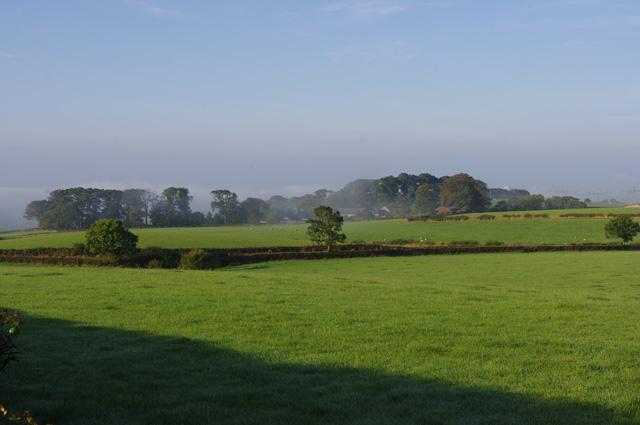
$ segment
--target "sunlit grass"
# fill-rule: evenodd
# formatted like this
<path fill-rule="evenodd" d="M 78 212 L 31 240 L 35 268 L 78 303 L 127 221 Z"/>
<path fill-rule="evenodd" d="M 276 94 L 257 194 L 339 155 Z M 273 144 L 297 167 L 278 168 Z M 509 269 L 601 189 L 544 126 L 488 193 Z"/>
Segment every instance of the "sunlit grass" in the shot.
<path fill-rule="evenodd" d="M 21 363 L 11 365 L 8 386 L 17 389 L 4 399 L 16 409 L 29 408 L 56 423 L 153 423 L 213 423 L 375 423 L 555 423 L 640 423 L 638 408 L 640 353 L 638 255 L 632 252 L 462 255 L 457 256 L 278 262 L 209 272 L 75 268 L 0 265 L 3 306 L 23 311 L 27 323 L 19 340 L 24 353 Z"/>
<path fill-rule="evenodd" d="M 436 243 L 444 243 L 463 240 L 474 240 L 480 243 L 497 240 L 507 243 L 540 244 L 546 243 L 559 244 L 608 242 L 603 231 L 607 219 L 548 219 L 522 220 L 503 220 L 452 222 L 416 222 L 408 223 L 404 220 L 379 220 L 345 223 L 343 229 L 348 241 L 378 242 L 404 239 L 425 240 Z M 138 247 L 159 246 L 167 248 L 224 248 L 310 245 L 306 232 L 307 224 L 291 225 L 245 226 L 151 229 L 136 229 L 132 230 L 140 237 Z M 14 248 L 19 249 L 42 247 L 70 247 L 75 243 L 84 242 L 84 232 L 64 232 L 42 233 L 32 231 L 22 234 L 1 235 L 7 239 L 0 239 L 0 249 Z M 544 212 L 551 214 L 560 214 L 568 211 L 614 213 L 638 213 L 639 209 L 614 208 L 610 209 L 563 210 Z"/>

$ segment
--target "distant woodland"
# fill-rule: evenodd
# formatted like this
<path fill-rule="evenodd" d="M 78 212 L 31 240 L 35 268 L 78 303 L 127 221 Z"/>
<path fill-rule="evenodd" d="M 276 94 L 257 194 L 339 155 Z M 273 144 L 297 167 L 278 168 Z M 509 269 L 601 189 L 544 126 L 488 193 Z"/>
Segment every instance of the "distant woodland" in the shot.
<path fill-rule="evenodd" d="M 464 173 L 448 176 L 436 177 L 428 173 L 416 175 L 402 173 L 397 176 L 389 176 L 378 179 L 360 179 L 350 182 L 338 191 L 323 189 L 298 197 L 286 198 L 275 194 L 267 200 L 249 197 L 241 201 L 234 192 L 223 189 L 212 190 L 211 210 L 206 212 L 192 211 L 190 189 L 182 187 L 168 187 L 160 194 L 148 189 L 114 190 L 76 187 L 51 191 L 47 199 L 30 201 L 25 210 L 24 217 L 29 220 L 37 220 L 41 229 L 66 230 L 85 229 L 100 219 L 120 219 L 129 227 L 175 227 L 297 222 L 311 218 L 316 207 L 326 204 L 339 211 L 347 219 L 369 219 L 395 217 L 432 216 L 441 206 L 459 213 L 494 211 L 518 211 L 585 207 L 584 202 L 569 196 L 545 198 L 541 195 L 518 189 L 488 188 L 485 183 Z"/>

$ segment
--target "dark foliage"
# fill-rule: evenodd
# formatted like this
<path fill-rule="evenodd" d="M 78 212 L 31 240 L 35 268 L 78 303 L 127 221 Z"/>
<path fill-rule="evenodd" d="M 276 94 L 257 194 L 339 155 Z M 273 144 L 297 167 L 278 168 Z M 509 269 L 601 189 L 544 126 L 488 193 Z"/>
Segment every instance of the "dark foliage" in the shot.
<path fill-rule="evenodd" d="M 108 254 L 118 259 L 125 259 L 130 257 L 135 253 L 138 240 L 138 236 L 126 229 L 122 221 L 113 219 L 101 220 L 91 225 L 91 227 L 85 234 L 87 251 L 92 254 Z"/>

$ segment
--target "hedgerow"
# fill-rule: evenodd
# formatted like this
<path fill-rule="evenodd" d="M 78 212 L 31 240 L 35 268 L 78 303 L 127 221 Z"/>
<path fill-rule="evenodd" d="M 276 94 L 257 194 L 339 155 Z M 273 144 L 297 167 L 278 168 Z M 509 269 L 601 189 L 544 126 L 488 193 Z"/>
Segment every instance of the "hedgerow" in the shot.
<path fill-rule="evenodd" d="M 345 244 L 333 252 L 328 252 L 320 246 L 266 247 L 222 249 L 166 249 L 155 247 L 141 250 L 125 263 L 112 261 L 108 258 L 75 256 L 69 253 L 67 257 L 54 256 L 46 257 L 41 250 L 0 250 L 0 262 L 62 265 L 79 266 L 83 265 L 96 266 L 119 266 L 143 268 L 192 269 L 212 269 L 228 266 L 280 260 L 344 258 L 429 255 L 447 255 L 469 253 L 532 252 L 615 250 L 640 250 L 640 244 L 634 243 L 625 245 L 618 243 L 590 243 L 562 245 L 526 245 L 508 244 L 498 241 L 487 241 L 483 243 L 473 240 L 462 240 L 444 244 L 436 244 L 432 242 L 407 239 L 400 239 L 380 243 Z M 52 250 L 58 256 L 60 251 Z"/>

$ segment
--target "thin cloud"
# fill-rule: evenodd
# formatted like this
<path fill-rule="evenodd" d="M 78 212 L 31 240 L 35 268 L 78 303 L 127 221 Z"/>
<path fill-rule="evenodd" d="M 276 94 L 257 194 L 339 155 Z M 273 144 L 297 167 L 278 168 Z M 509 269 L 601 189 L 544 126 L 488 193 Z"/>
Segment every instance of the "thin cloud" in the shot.
<path fill-rule="evenodd" d="M 588 6 L 589 5 L 602 4 L 602 0 L 559 0 L 555 1 L 543 2 L 526 7 L 519 10 L 516 14 L 527 14 L 545 10 L 565 8 L 580 7 Z"/>
<path fill-rule="evenodd" d="M 178 11 L 172 10 L 167 9 L 144 2 L 131 0 L 124 0 L 125 4 L 145 14 L 158 18 L 176 18 L 180 19 L 185 18 L 189 15 Z"/>
<path fill-rule="evenodd" d="M 389 0 L 369 0 L 365 1 L 352 1 L 329 4 L 323 8 L 324 11 L 329 12 L 348 12 L 359 18 L 368 18 L 378 16 L 383 16 L 405 10 L 411 6 L 409 4 L 397 1 Z"/>
<path fill-rule="evenodd" d="M 416 6 L 431 7 L 439 7 L 452 5 L 453 1 L 426 1 L 422 2 L 397 0 L 356 0 L 352 1 L 347 1 L 332 3 L 325 6 L 321 9 L 327 12 L 342 12 L 349 13 L 355 17 L 362 19 L 385 16 L 404 11 Z"/>
<path fill-rule="evenodd" d="M 0 54 L 0 58 L 7 59 L 17 59 L 26 57 L 27 56 L 23 54 L 7 53 L 2 53 L 4 54 Z"/>

